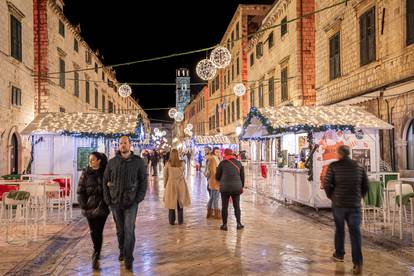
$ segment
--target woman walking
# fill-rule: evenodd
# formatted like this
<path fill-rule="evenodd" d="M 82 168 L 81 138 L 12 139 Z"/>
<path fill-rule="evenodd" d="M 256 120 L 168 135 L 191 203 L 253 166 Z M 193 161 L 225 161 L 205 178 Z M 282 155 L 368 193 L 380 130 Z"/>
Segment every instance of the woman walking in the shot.
<path fill-rule="evenodd" d="M 227 231 L 227 227 L 228 207 L 230 196 L 232 199 L 236 220 L 237 222 L 237 229 L 240 230 L 244 228 L 244 227 L 241 223 L 240 196 L 243 191 L 244 183 L 244 169 L 240 161 L 236 160 L 231 149 L 226 149 L 224 152 L 224 159 L 219 165 L 217 169 L 216 175 L 216 179 L 220 184 L 220 189 L 222 201 L 222 217 L 223 225 L 219 228 L 224 231 Z"/>
<path fill-rule="evenodd" d="M 208 186 L 210 190 L 210 199 L 207 205 L 207 218 L 211 218 L 213 217 L 217 219 L 221 219 L 221 215 L 219 206 L 220 190 L 219 184 L 216 179 L 216 173 L 217 167 L 220 163 L 219 154 L 219 148 L 215 147 L 212 152 L 208 160 L 208 165 L 206 173 L 208 180 Z"/>
<path fill-rule="evenodd" d="M 96 152 L 92 152 L 89 156 L 89 166 L 85 169 L 84 169 L 80 178 L 77 190 L 78 200 L 82 213 L 87 219 L 94 248 L 94 252 L 92 256 L 92 265 L 93 269 L 99 269 L 99 261 L 103 240 L 103 231 L 106 220 L 109 214 L 109 207 L 104 203 L 102 181 L 104 172 L 108 161 L 105 154 Z"/>
<path fill-rule="evenodd" d="M 184 220 L 183 213 L 183 208 L 190 205 L 191 201 L 188 189 L 187 184 L 184 177 L 184 166 L 183 162 L 179 158 L 179 154 L 177 149 L 173 149 L 170 153 L 169 159 L 164 169 L 164 183 L 165 191 L 164 200 L 165 206 L 169 211 L 169 223 L 174 226 L 176 218 L 175 208 L 177 209 L 178 217 L 178 224 L 183 224 Z"/>

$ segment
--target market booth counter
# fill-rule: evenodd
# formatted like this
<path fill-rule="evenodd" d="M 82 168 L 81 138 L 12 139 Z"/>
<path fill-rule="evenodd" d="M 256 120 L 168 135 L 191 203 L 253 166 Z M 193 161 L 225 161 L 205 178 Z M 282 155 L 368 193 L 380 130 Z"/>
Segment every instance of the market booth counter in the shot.
<path fill-rule="evenodd" d="M 337 159 L 336 150 L 340 145 L 348 145 L 351 149 L 351 158 L 358 161 L 361 165 L 365 167 L 369 175 L 376 175 L 380 172 L 379 129 L 391 129 L 392 126 L 360 108 L 347 106 L 323 106 L 311 107 L 303 106 L 299 107 L 286 106 L 278 108 L 252 108 L 249 113 L 240 137 L 244 140 L 250 141 L 251 156 L 253 161 L 267 163 L 274 170 L 269 176 L 271 185 L 276 186 L 280 197 L 304 204 L 316 208 L 327 208 L 331 207 L 331 202 L 326 196 L 322 187 L 323 179 L 329 164 Z"/>
<path fill-rule="evenodd" d="M 146 133 L 149 133 L 149 123 L 145 114 L 138 113 L 130 114 L 98 113 L 41 113 L 22 131 L 22 135 L 29 136 L 32 142 L 31 158 L 29 166 L 30 177 L 34 179 L 43 179 L 47 178 L 54 182 L 59 181 L 59 177 L 63 175 L 70 180 L 65 183 L 70 182 L 69 192 L 71 203 L 76 201 L 76 197 L 75 192 L 77 188 L 78 180 L 82 171 L 88 164 L 88 159 L 89 153 L 96 151 L 104 153 L 110 158 L 114 156 L 117 149 L 118 138 L 123 135 L 128 135 L 131 139 L 135 149 L 141 145 L 147 142 Z"/>

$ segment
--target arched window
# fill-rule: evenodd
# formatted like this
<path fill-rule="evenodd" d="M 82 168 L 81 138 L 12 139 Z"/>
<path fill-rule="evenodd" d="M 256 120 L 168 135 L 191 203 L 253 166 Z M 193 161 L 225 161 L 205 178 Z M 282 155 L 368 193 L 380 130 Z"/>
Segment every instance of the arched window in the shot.
<path fill-rule="evenodd" d="M 407 138 L 406 136 L 407 142 L 407 169 L 412 170 L 414 170 L 414 120 L 412 120 L 408 129 L 407 134 Z"/>
<path fill-rule="evenodd" d="M 10 160 L 10 173 L 13 174 L 17 174 L 18 172 L 18 140 L 16 134 L 14 133 L 11 138 Z"/>

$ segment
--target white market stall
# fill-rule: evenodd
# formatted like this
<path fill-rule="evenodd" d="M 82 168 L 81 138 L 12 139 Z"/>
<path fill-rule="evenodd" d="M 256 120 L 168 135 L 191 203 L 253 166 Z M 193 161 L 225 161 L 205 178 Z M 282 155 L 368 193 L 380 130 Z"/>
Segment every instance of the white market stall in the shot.
<path fill-rule="evenodd" d="M 357 161 L 367 169 L 368 174 L 380 173 L 379 129 L 392 129 L 392 126 L 360 108 L 352 106 L 303 106 L 297 107 L 285 106 L 278 108 L 252 108 L 249 113 L 240 137 L 250 142 L 252 162 L 262 162 L 266 164 L 273 164 L 274 172 L 270 174 L 270 185 L 274 185 L 279 192 L 281 197 L 316 208 L 327 208 L 331 206 L 331 202 L 326 196 L 324 191 L 320 186 L 329 164 L 336 160 L 336 148 L 341 145 L 348 145 L 351 149 L 351 158 Z"/>
<path fill-rule="evenodd" d="M 32 142 L 31 163 L 28 171 L 35 176 L 47 176 L 56 177 L 60 175 L 69 175 L 73 182 L 70 186 L 71 201 L 76 202 L 76 198 L 75 193 L 81 172 L 88 164 L 88 157 L 90 152 L 96 151 L 104 153 L 110 158 L 114 156 L 117 149 L 117 140 L 122 135 L 127 135 L 131 137 L 133 144 L 135 150 L 139 150 L 140 145 L 147 143 L 148 138 L 146 137 L 149 127 L 149 123 L 146 118 L 146 114 L 135 113 L 135 114 L 91 113 L 67 113 L 59 112 L 57 113 L 41 113 L 22 131 L 22 135 L 29 136 Z"/>

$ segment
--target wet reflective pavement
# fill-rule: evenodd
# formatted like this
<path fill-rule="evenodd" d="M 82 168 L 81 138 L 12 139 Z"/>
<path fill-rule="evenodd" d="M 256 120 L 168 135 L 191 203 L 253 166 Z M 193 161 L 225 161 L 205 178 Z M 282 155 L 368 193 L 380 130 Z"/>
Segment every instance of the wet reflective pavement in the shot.
<path fill-rule="evenodd" d="M 245 226 L 245 230 L 237 231 L 232 208 L 229 206 L 229 232 L 219 231 L 220 220 L 206 220 L 206 203 L 208 199 L 205 178 L 201 175 L 193 175 L 187 178 L 191 188 L 192 206 L 185 210 L 185 224 L 172 226 L 168 223 L 167 210 L 162 207 L 163 183 L 161 179 L 151 177 L 145 201 L 139 207 L 136 229 L 135 261 L 133 270 L 135 275 L 351 275 L 352 266 L 349 241 L 347 234 L 345 262 L 337 264 L 330 260 L 333 250 L 333 228 L 319 224 L 278 204 L 247 190 L 242 196 L 242 221 Z M 91 265 L 92 243 L 90 239 L 85 219 L 76 220 L 66 231 L 56 236 L 56 241 L 68 241 L 66 246 L 45 247 L 35 259 L 21 264 L 8 274 L 13 275 L 128 275 L 122 263 L 118 262 L 118 248 L 114 223 L 111 216 L 105 227 L 103 251 L 100 263 L 102 269 L 98 272 L 92 270 Z M 383 248 L 375 246 L 363 241 L 364 267 L 364 275 L 412 275 L 414 267 L 410 261 L 392 255 Z"/>

